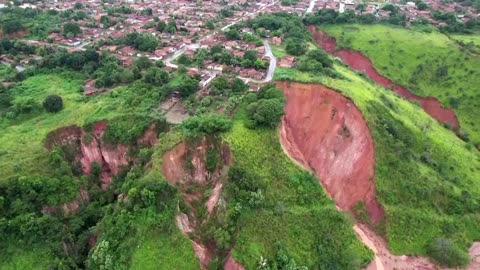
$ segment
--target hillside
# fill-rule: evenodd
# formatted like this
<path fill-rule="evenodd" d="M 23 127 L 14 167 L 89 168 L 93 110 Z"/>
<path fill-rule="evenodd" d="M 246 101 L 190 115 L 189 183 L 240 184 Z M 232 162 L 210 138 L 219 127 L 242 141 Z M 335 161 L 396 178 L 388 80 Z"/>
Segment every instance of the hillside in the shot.
<path fill-rule="evenodd" d="M 402 28 L 380 25 L 367 26 L 361 25 L 340 25 L 336 26 L 322 26 L 323 30 L 336 39 L 339 48 L 349 48 L 360 51 L 370 59 L 379 73 L 399 84 L 406 87 L 418 95 L 425 97 L 430 96 L 438 98 L 443 106 L 453 109 L 458 117 L 461 129 L 460 135 L 478 146 L 480 139 L 480 129 L 476 120 L 480 118 L 477 99 L 478 95 L 480 56 L 473 54 L 459 46 L 456 42 L 445 35 L 434 31 L 429 33 L 422 32 L 418 30 L 407 30 Z"/>
<path fill-rule="evenodd" d="M 340 64 L 336 64 L 335 69 L 343 79 L 334 79 L 289 69 L 279 68 L 274 77 L 278 79 L 322 84 L 341 93 L 351 100 L 358 107 L 366 121 L 373 138 L 375 149 L 375 173 L 377 198 L 386 213 L 384 226 L 377 227 L 377 232 L 386 238 L 389 249 L 395 254 L 408 254 L 427 255 L 426 248 L 429 242 L 436 238 L 450 239 L 465 252 L 474 240 L 478 240 L 480 236 L 475 224 L 480 220 L 478 213 L 478 199 L 480 186 L 476 180 L 480 175 L 480 158 L 477 152 L 468 148 L 466 143 L 457 137 L 449 130 L 435 121 L 419 107 L 397 96 L 392 92 L 377 85 Z"/>

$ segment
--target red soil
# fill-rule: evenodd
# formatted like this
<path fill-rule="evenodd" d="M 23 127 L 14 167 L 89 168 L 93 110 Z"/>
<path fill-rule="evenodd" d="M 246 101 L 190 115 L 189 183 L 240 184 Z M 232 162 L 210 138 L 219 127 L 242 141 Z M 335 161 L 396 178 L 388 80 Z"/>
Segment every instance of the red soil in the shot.
<path fill-rule="evenodd" d="M 377 223 L 383 218 L 384 212 L 376 200 L 375 196 L 374 173 L 374 147 L 368 128 L 360 112 L 353 103 L 341 95 L 320 85 L 304 84 L 289 82 L 279 82 L 278 86 L 282 88 L 287 101 L 280 131 L 281 143 L 288 154 L 304 167 L 312 170 L 321 182 L 326 191 L 334 200 L 340 209 L 349 210 L 358 202 L 363 202 L 372 222 Z"/>
<path fill-rule="evenodd" d="M 369 59 L 358 51 L 342 49 L 335 50 L 336 46 L 335 40 L 331 38 L 311 25 L 307 28 L 318 44 L 326 51 L 340 58 L 353 69 L 359 71 L 364 72 L 366 76 L 380 85 L 393 91 L 404 98 L 411 101 L 418 102 L 425 112 L 441 123 L 446 123 L 455 129 L 459 129 L 459 122 L 453 110 L 443 107 L 437 99 L 433 97 L 421 97 L 414 94 L 409 90 L 395 83 L 378 73 Z"/>
<path fill-rule="evenodd" d="M 230 255 L 227 259 L 224 266 L 224 270 L 245 270 L 245 268 L 241 265 L 236 262 Z"/>
<path fill-rule="evenodd" d="M 100 177 L 101 185 L 102 189 L 106 189 L 111 181 L 113 175 L 118 174 L 121 167 L 128 166 L 131 160 L 128 154 L 128 146 L 120 144 L 114 145 L 107 144 L 103 141 L 102 137 L 107 127 L 107 121 L 98 121 L 93 124 L 92 131 L 88 133 L 78 126 L 68 126 L 51 132 L 47 137 L 45 141 L 45 145 L 47 149 L 51 149 L 56 146 L 63 146 L 68 145 L 72 146 L 76 149 L 77 155 L 75 161 L 80 163 L 82 171 L 85 175 L 89 175 L 91 171 L 91 163 L 96 162 L 102 170 Z M 142 137 L 138 139 L 137 144 L 143 146 L 153 146 L 156 142 L 157 133 L 156 132 L 155 125 L 151 124 Z"/>
<path fill-rule="evenodd" d="M 169 184 L 178 186 L 179 190 L 183 195 L 183 201 L 193 209 L 189 214 L 179 213 L 176 218 L 177 227 L 181 230 L 184 235 L 190 238 L 193 250 L 203 269 L 206 269 L 212 258 L 213 254 L 218 253 L 213 240 L 207 243 L 201 243 L 195 240 L 191 235 L 197 233 L 197 229 L 207 220 L 198 220 L 193 212 L 198 211 L 193 206 L 195 201 L 202 200 L 203 196 L 202 188 L 208 186 L 212 188 L 210 196 L 205 200 L 204 204 L 209 215 L 213 214 L 221 198 L 222 185 L 219 180 L 226 171 L 224 168 L 217 168 L 214 172 L 210 173 L 206 170 L 205 164 L 207 149 L 213 145 L 204 137 L 194 147 L 188 146 L 185 142 L 178 144 L 164 155 L 162 159 L 162 172 Z M 219 149 L 222 162 L 223 165 L 230 165 L 232 161 L 230 151 L 227 145 L 221 143 Z M 229 257 L 224 269 L 243 269 L 241 268 L 230 268 L 240 266 L 231 259 Z M 224 256 L 227 254 L 216 254 L 220 256 Z M 191 162 L 188 167 L 186 162 Z M 197 188 L 192 190 L 192 185 Z"/>

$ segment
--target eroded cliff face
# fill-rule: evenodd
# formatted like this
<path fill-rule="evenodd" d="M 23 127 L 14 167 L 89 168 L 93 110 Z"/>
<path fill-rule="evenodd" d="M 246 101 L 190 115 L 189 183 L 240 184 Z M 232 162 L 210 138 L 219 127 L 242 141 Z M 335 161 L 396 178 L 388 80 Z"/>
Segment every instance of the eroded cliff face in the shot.
<path fill-rule="evenodd" d="M 380 85 L 395 92 L 400 96 L 410 101 L 417 102 L 423 109 L 423 110 L 433 118 L 442 123 L 446 123 L 455 130 L 459 129 L 460 125 L 455 113 L 454 110 L 444 107 L 437 98 L 431 97 L 425 97 L 417 96 L 407 88 L 393 82 L 389 79 L 381 75 L 374 67 L 370 59 L 358 51 L 347 49 L 336 49 L 336 41 L 325 33 L 319 30 L 313 25 L 308 25 L 308 30 L 312 35 L 314 39 L 321 48 L 327 52 L 339 58 L 351 68 L 357 71 L 364 72 L 366 76 Z"/>
<path fill-rule="evenodd" d="M 119 144 L 114 145 L 106 143 L 102 138 L 107 126 L 107 121 L 100 121 L 93 124 L 90 133 L 79 127 L 74 125 L 58 129 L 48 134 L 45 143 L 45 147 L 49 150 L 55 147 L 62 148 L 67 160 L 72 164 L 76 163 L 80 165 L 81 171 L 84 175 L 90 175 L 92 163 L 97 163 L 100 168 L 100 187 L 105 190 L 109 185 L 113 176 L 118 174 L 121 168 L 125 166 L 129 166 L 133 161 L 133 157 L 128 154 L 130 146 Z M 86 203 L 90 200 L 87 190 L 81 190 L 72 202 L 66 203 L 59 207 L 45 206 L 43 210 L 46 213 L 60 212 L 64 214 L 76 211 L 80 205 Z M 137 146 L 150 147 L 156 144 L 158 135 L 155 124 L 151 124 L 137 141 Z"/>
<path fill-rule="evenodd" d="M 132 159 L 128 154 L 129 146 L 121 144 L 109 144 L 104 141 L 102 137 L 107 127 L 107 121 L 99 121 L 92 124 L 92 129 L 89 133 L 77 126 L 70 126 L 53 131 L 47 137 L 45 141 L 45 145 L 48 150 L 58 146 L 65 149 L 70 149 L 67 151 L 75 155 L 66 158 L 71 162 L 77 162 L 80 164 L 82 173 L 88 176 L 91 172 L 91 167 L 93 163 L 97 163 L 101 169 L 101 174 L 100 176 L 102 189 L 106 189 L 111 182 L 112 176 L 117 175 L 122 167 L 128 166 Z M 155 145 L 157 141 L 157 132 L 153 123 L 145 131 L 142 137 L 137 140 L 137 145 L 145 147 L 149 147 Z"/>
<path fill-rule="evenodd" d="M 280 130 L 281 143 L 290 156 L 302 166 L 314 172 L 327 192 L 342 210 L 351 210 L 353 206 L 359 202 L 363 202 L 372 222 L 377 223 L 383 218 L 384 212 L 376 200 L 375 195 L 374 172 L 374 145 L 367 126 L 360 112 L 353 103 L 341 95 L 320 85 L 281 82 L 277 85 L 283 89 L 286 100 L 285 111 Z"/>
<path fill-rule="evenodd" d="M 178 187 L 183 196 L 184 202 L 192 210 L 187 213 L 179 213 L 176 218 L 177 227 L 191 240 L 193 250 L 203 269 L 206 269 L 213 256 L 227 256 L 227 254 L 219 254 L 214 242 L 209 240 L 206 244 L 200 241 L 198 235 L 202 225 L 205 223 L 210 216 L 215 214 L 216 208 L 225 206 L 221 193 L 223 186 L 219 179 L 227 174 L 227 166 L 231 164 L 231 158 L 230 151 L 227 145 L 221 142 L 213 141 L 204 137 L 197 142 L 183 142 L 178 144 L 171 150 L 164 155 L 162 161 L 162 170 L 163 174 L 169 183 Z M 219 157 L 216 165 L 214 171 L 208 171 L 207 166 L 207 152 L 212 150 L 216 151 Z M 233 260 L 229 255 L 226 259 L 225 269 L 244 269 Z M 207 209 L 208 217 L 199 220 L 197 213 L 199 209 L 194 206 L 200 203 Z M 211 192 L 208 198 L 203 198 L 204 191 L 211 188 Z M 233 264 L 241 268 L 231 268 Z"/>

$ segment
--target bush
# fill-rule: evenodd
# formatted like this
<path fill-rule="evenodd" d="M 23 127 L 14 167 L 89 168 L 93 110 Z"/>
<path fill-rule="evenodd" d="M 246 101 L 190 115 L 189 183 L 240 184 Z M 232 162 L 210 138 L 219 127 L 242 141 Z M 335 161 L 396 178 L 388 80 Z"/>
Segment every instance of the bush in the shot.
<path fill-rule="evenodd" d="M 43 103 L 43 106 L 46 111 L 51 113 L 55 113 L 61 111 L 63 108 L 63 101 L 61 97 L 57 95 L 51 95 L 47 96 Z"/>
<path fill-rule="evenodd" d="M 469 258 L 467 254 L 452 243 L 449 239 L 437 238 L 432 241 L 432 242 L 428 244 L 426 250 L 428 255 L 436 261 L 441 264 L 448 267 L 466 266 L 469 262 Z"/>
<path fill-rule="evenodd" d="M 221 132 L 225 132 L 231 129 L 232 125 L 232 121 L 222 116 L 215 115 L 211 115 L 201 116 L 195 116 L 188 119 L 182 124 L 183 133 L 188 137 L 197 137 L 205 135 L 210 135 L 215 134 Z"/>

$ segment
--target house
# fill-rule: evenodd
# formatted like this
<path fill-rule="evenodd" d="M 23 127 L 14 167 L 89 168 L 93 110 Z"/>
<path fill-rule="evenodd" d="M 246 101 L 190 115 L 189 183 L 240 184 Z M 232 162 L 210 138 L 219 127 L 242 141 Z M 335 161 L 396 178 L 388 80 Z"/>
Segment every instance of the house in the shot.
<path fill-rule="evenodd" d="M 256 85 L 250 85 L 249 87 L 249 91 L 252 92 L 258 92 L 260 90 L 260 86 Z"/>
<path fill-rule="evenodd" d="M 273 37 L 271 42 L 273 43 L 271 44 L 278 45 L 276 46 L 281 45 L 282 41 L 283 40 L 279 37 Z"/>
<path fill-rule="evenodd" d="M 129 46 L 125 47 L 119 50 L 119 53 L 125 56 L 134 56 L 136 52 L 132 47 L 127 47 Z"/>
<path fill-rule="evenodd" d="M 290 68 L 294 66 L 294 64 L 295 58 L 292 56 L 284 56 L 280 58 L 278 64 L 279 67 L 285 67 Z"/>

